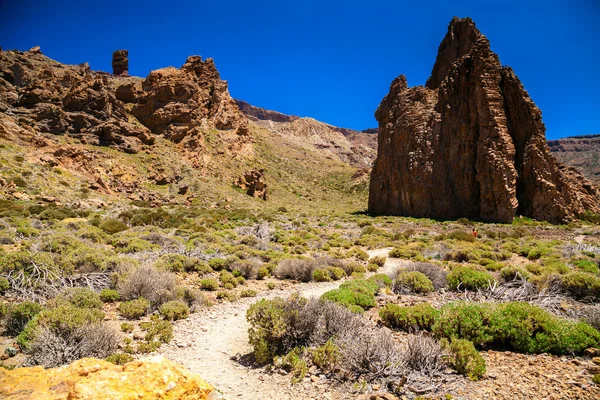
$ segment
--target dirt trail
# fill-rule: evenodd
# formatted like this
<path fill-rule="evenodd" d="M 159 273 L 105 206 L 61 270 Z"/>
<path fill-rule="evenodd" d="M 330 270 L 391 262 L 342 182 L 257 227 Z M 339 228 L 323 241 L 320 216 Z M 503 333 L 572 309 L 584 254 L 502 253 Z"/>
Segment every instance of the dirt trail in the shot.
<path fill-rule="evenodd" d="M 262 369 L 255 369 L 243 365 L 243 361 L 237 361 L 238 357 L 242 357 L 250 353 L 252 349 L 248 342 L 248 325 L 245 315 L 250 305 L 262 298 L 286 297 L 296 291 L 305 297 L 317 297 L 330 290 L 337 288 L 341 282 L 325 283 L 302 283 L 288 289 L 271 291 L 252 298 L 242 299 L 234 303 L 220 303 L 208 309 L 191 315 L 188 319 L 175 322 L 174 338 L 170 344 L 161 348 L 161 352 L 170 359 L 180 363 L 193 372 L 197 373 L 219 390 L 225 399 L 261 400 L 266 399 L 278 400 L 291 399 L 340 399 L 345 397 L 331 391 L 326 385 L 318 382 L 303 382 L 292 387 L 288 376 L 264 374 Z M 388 260 L 385 265 L 377 272 L 390 273 L 399 265 L 399 260 Z M 370 256 L 387 256 L 391 248 L 368 251 Z"/>

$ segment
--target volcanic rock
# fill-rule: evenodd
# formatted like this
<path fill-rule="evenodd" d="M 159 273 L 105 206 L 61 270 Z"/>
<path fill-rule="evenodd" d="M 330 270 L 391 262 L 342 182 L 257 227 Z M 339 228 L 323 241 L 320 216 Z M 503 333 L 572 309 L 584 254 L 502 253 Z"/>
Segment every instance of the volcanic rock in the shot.
<path fill-rule="evenodd" d="M 112 63 L 113 75 L 120 76 L 128 76 L 129 63 L 128 56 L 128 50 L 118 50 L 113 52 L 112 59 Z"/>
<path fill-rule="evenodd" d="M 267 200 L 267 186 L 265 177 L 264 170 L 255 170 L 247 171 L 234 182 L 234 185 L 246 191 L 247 194 L 254 197 L 259 198 L 263 200 Z"/>
<path fill-rule="evenodd" d="M 502 66 L 497 55 L 491 51 L 489 42 L 470 19 L 453 18 L 446 36 L 440 45 L 432 73 L 425 86 L 409 88 L 403 74 L 393 81 L 388 95 L 384 98 L 375 115 L 379 123 L 378 153 L 371 176 L 369 199 L 369 211 L 374 214 L 385 214 L 442 219 L 466 218 L 494 222 L 510 222 L 517 214 L 555 223 L 571 219 L 587 211 L 600 212 L 598 189 L 574 170 L 559 163 L 549 154 L 541 112 L 532 101 L 512 69 Z"/>
<path fill-rule="evenodd" d="M 88 358 L 80 359 L 65 367 L 46 369 L 39 367 L 20 368 L 10 371 L 0 368 L 0 397 L 9 400 L 35 399 L 39 400 L 62 399 L 95 399 L 99 400 L 158 399 L 196 399 L 201 400 L 210 398 L 213 388 L 198 376 L 188 371 L 179 365 L 161 356 L 155 356 L 132 362 L 119 366 L 103 360 Z"/>

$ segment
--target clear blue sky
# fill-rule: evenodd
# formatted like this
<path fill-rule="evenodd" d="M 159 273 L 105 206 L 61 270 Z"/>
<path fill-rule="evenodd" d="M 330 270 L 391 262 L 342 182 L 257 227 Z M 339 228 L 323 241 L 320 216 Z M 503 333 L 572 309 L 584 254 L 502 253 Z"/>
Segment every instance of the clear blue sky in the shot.
<path fill-rule="evenodd" d="M 300 116 L 309 116 L 335 125 L 359 129 L 376 126 L 373 114 L 393 79 L 401 73 L 406 75 L 410 85 L 424 84 L 430 73 L 438 47 L 453 16 L 470 16 L 488 38 L 503 63 L 512 66 L 543 113 L 549 138 L 600 132 L 600 0 L 488 1 L 312 1 L 241 1 L 223 0 L 201 1 L 50 1 L 0 0 L 0 47 L 24 50 L 39 44 L 44 54 L 64 63 L 89 63 L 93 69 L 110 71 L 112 50 L 129 49 L 131 75 L 146 76 L 151 70 L 170 65 L 180 67 L 190 54 L 214 58 L 222 78 L 228 80 L 231 94 L 258 106 Z"/>

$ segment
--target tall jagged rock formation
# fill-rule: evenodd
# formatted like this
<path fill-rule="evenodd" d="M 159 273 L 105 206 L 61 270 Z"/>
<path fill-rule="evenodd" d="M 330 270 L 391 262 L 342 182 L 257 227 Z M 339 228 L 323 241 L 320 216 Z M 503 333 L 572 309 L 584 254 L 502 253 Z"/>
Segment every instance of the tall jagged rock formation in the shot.
<path fill-rule="evenodd" d="M 388 95 L 384 98 L 375 115 L 379 123 L 378 154 L 371 176 L 369 199 L 369 211 L 374 214 L 385 214 L 444 219 L 468 218 L 493 222 L 511 222 L 516 214 L 553 222 L 562 222 L 588 211 L 599 212 L 599 194 L 596 187 L 573 170 L 559 163 L 549 154 L 540 110 L 534 104 L 511 68 L 502 66 L 497 55 L 491 51 L 489 42 L 469 18 L 461 19 L 455 17 L 451 22 L 446 36 L 440 45 L 432 73 L 425 86 L 409 88 L 403 74 L 393 81 Z"/>

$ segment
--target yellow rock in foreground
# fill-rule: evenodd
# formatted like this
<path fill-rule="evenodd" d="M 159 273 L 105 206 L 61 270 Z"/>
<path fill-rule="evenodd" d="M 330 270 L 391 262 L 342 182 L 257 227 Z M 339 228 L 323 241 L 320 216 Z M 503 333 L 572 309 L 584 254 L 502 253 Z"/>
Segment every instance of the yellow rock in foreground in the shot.
<path fill-rule="evenodd" d="M 35 400 L 60 399 L 128 400 L 133 399 L 179 399 L 202 400 L 209 399 L 213 388 L 198 376 L 190 372 L 183 367 L 161 356 L 142 359 L 119 366 L 103 360 L 88 358 L 78 360 L 67 366 L 50 369 L 39 367 L 22 368 L 11 371 L 0 368 L 0 398 L 10 400 L 37 399 Z"/>

